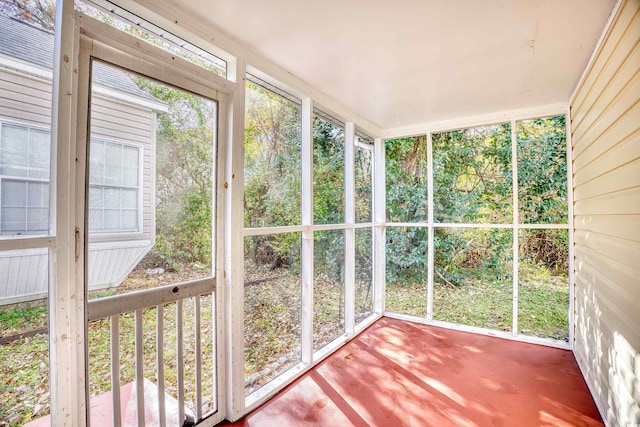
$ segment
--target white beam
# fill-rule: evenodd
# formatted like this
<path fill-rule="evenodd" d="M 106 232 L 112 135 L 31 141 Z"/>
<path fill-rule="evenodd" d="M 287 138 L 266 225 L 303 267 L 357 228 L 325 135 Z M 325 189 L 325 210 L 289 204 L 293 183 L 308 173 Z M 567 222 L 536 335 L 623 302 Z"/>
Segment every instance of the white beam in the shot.
<path fill-rule="evenodd" d="M 355 184 L 355 126 L 353 122 L 346 122 L 345 127 L 344 174 L 345 194 L 345 223 L 352 226 L 345 230 L 345 261 L 345 273 L 344 277 L 345 297 L 345 332 L 349 335 L 353 335 L 355 328 L 355 229 L 353 225 L 355 224 L 355 208 L 354 204 Z"/>
<path fill-rule="evenodd" d="M 520 120 L 564 114 L 567 107 L 565 103 L 559 103 L 529 108 L 510 110 L 474 116 L 435 121 L 383 130 L 382 136 L 387 139 L 419 135 L 423 135 L 432 132 L 441 132 L 466 128 L 507 122 L 512 119 L 516 120 Z"/>
<path fill-rule="evenodd" d="M 519 295 L 519 229 L 517 225 L 519 222 L 518 185 L 517 131 L 516 133 L 517 120 L 511 119 L 511 142 L 512 154 L 511 158 L 512 168 L 512 222 L 513 226 L 512 233 L 512 308 L 512 333 L 514 336 L 518 335 L 518 317 Z"/>
<path fill-rule="evenodd" d="M 51 401 L 51 425 L 62 426 L 87 426 L 88 410 L 88 387 L 85 363 L 87 355 L 85 333 L 85 295 L 83 247 L 83 213 L 84 209 L 82 187 L 78 188 L 78 182 L 84 183 L 84 169 L 80 168 L 82 174 L 77 174 L 77 166 L 85 161 L 76 151 L 78 108 L 78 79 L 79 29 L 74 17 L 74 2 L 69 0 L 58 0 L 56 9 L 52 116 L 51 189 L 50 217 L 51 233 L 56 236 L 56 243 L 50 255 L 49 332 L 50 385 Z M 88 69 L 88 62 L 83 64 L 85 73 Z M 80 117 L 86 118 L 86 109 Z"/>
<path fill-rule="evenodd" d="M 374 141 L 373 164 L 373 220 L 374 224 L 373 231 L 373 264 L 374 312 L 380 314 L 384 313 L 385 307 L 386 265 L 386 237 L 385 233 L 386 211 L 386 183 L 385 148 L 384 141 L 377 137 Z"/>
<path fill-rule="evenodd" d="M 235 92 L 228 98 L 227 109 L 228 149 L 225 164 L 225 179 L 223 185 L 225 193 L 225 269 L 224 273 L 225 289 L 225 322 L 224 326 L 226 334 L 226 407 L 227 417 L 234 421 L 243 415 L 245 406 L 244 389 L 244 279 L 243 274 L 244 252 L 244 241 L 241 236 L 244 225 L 244 182 L 244 129 L 245 107 L 245 62 L 240 59 L 229 64 L 229 73 L 237 83 Z"/>
<path fill-rule="evenodd" d="M 433 192 L 434 188 L 434 183 L 433 158 L 433 152 L 432 133 L 427 133 L 427 159 L 428 173 L 427 177 L 428 193 L 428 238 L 427 283 L 427 320 L 433 320 L 434 279 L 434 259 L 435 243 L 434 245 L 435 234 L 433 225 L 434 221 L 434 205 L 433 200 L 434 196 Z"/>
<path fill-rule="evenodd" d="M 314 248 L 313 213 L 313 101 L 309 98 L 302 100 L 301 151 L 301 184 L 302 198 L 301 215 L 302 225 L 308 227 L 302 231 L 301 256 L 301 359 L 304 364 L 312 364 L 313 350 L 313 323 L 314 315 L 313 308 Z"/>

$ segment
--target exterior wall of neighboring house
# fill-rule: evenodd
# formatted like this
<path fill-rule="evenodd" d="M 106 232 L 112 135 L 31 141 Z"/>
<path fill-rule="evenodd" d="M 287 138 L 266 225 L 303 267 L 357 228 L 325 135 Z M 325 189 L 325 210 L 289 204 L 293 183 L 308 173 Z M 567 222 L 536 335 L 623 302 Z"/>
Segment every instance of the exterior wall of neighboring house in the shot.
<path fill-rule="evenodd" d="M 640 153 L 640 1 L 623 1 L 571 105 L 572 151 L 575 228 L 575 355 L 603 415 L 610 426 L 636 425 L 640 417 L 640 273 Z"/>
<path fill-rule="evenodd" d="M 114 213 L 114 201 L 103 196 L 114 186 L 101 185 L 100 178 L 91 177 L 90 196 L 89 228 L 89 291 L 117 287 L 147 253 L 155 242 L 154 179 L 156 111 L 141 102 L 138 106 L 130 93 L 123 97 L 115 90 L 101 87 L 94 84 L 91 106 L 92 118 L 91 132 L 92 148 L 92 162 L 108 144 L 110 150 L 126 150 L 123 157 L 131 159 L 137 153 L 137 183 L 130 183 L 129 193 L 137 199 L 135 211 L 120 214 L 122 223 L 129 222 L 128 231 L 110 232 L 108 221 L 104 219 L 108 208 Z M 9 132 L 28 133 L 33 140 L 33 151 L 45 155 L 39 144 L 48 143 L 51 117 L 51 82 L 48 70 L 21 70 L 12 63 L 13 59 L 0 55 L 0 164 L 0 180 L 8 190 L 14 184 L 28 181 L 27 195 L 37 191 L 48 196 L 48 170 L 28 179 L 12 176 L 12 169 L 7 166 L 9 154 L 2 159 L 2 133 L 9 141 Z M 48 249 L 37 249 L 0 251 L 0 305 L 33 300 L 46 297 L 48 284 Z M 2 184 L 0 184 L 0 228 L 5 237 L 11 234 L 10 207 L 14 201 L 6 194 L 2 194 Z M 28 209 L 44 214 L 39 224 L 33 221 L 26 227 L 35 226 L 36 230 L 24 234 L 46 234 L 48 206 L 33 206 L 32 201 L 27 201 Z M 48 152 L 39 162 L 48 161 Z M 47 205 L 43 199 L 35 205 Z M 96 202 L 101 196 L 104 203 Z M 44 226 L 44 231 L 37 231 Z"/>

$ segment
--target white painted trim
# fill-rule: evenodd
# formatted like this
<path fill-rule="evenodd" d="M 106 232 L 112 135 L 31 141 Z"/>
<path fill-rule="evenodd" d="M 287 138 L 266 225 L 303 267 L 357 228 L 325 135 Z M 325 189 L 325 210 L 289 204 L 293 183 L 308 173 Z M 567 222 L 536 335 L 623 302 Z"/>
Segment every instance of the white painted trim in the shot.
<path fill-rule="evenodd" d="M 572 352 L 574 353 L 574 357 L 578 366 L 583 379 L 585 379 L 585 382 L 596 406 L 600 415 L 601 419 L 606 427 L 612 427 L 611 424 L 606 416 L 607 413 L 604 408 L 600 399 L 595 398 L 598 394 L 591 381 L 586 381 L 586 378 L 588 378 L 588 367 L 585 367 L 582 359 L 579 353 L 575 352 L 574 348 L 571 348 Z"/>
<path fill-rule="evenodd" d="M 402 127 L 387 129 L 382 132 L 385 139 L 389 139 L 427 134 L 430 132 L 441 132 L 466 128 L 503 123 L 512 120 L 520 120 L 565 114 L 567 103 L 558 103 L 528 108 L 511 110 L 461 118 L 430 122 Z"/>
<path fill-rule="evenodd" d="M 621 9 L 622 5 L 627 0 L 617 0 L 611 11 L 606 23 L 600 36 L 594 47 L 594 48 L 581 75 L 576 84 L 569 99 L 567 110 L 572 106 L 579 90 L 582 86 L 588 75 L 588 74 L 600 53 L 607 37 L 613 27 L 614 22 L 617 18 Z"/>
<path fill-rule="evenodd" d="M 435 232 L 432 224 L 428 228 L 427 280 L 427 299 L 426 316 L 427 320 L 433 320 L 434 279 L 435 260 Z M 434 220 L 433 185 L 434 178 L 433 167 L 433 142 L 432 133 L 427 133 L 427 181 L 428 191 L 427 197 L 428 223 L 433 224 Z"/>
<path fill-rule="evenodd" d="M 574 221 L 574 200 L 573 196 L 574 192 L 573 181 L 573 162 L 571 120 L 571 110 L 568 108 L 565 115 L 566 135 L 566 149 L 567 171 L 567 195 L 568 217 L 568 246 L 569 293 L 569 311 L 568 315 L 569 323 L 569 342 L 573 350 L 575 347 L 575 329 L 576 321 L 575 298 L 575 285 L 576 287 L 575 274 L 574 243 L 574 234 L 575 230 Z"/>
<path fill-rule="evenodd" d="M 9 305 L 18 304 L 24 302 L 28 302 L 30 303 L 38 301 L 46 301 L 48 296 L 48 292 L 40 292 L 42 293 L 37 293 L 22 295 L 14 297 L 4 298 L 0 299 L 0 307 Z"/>
<path fill-rule="evenodd" d="M 302 100 L 301 111 L 302 120 L 301 129 L 301 214 L 302 225 L 309 227 L 301 233 L 301 315 L 301 359 L 303 364 L 311 364 L 313 360 L 313 324 L 314 314 L 313 310 L 314 290 L 314 266 L 313 195 L 313 102 L 309 97 Z"/>
<path fill-rule="evenodd" d="M 519 292 L 519 231 L 516 225 L 519 221 L 518 176 L 517 136 L 516 129 L 517 123 L 515 119 L 511 119 L 511 157 L 512 179 L 512 219 L 513 223 L 512 238 L 512 332 L 513 335 L 518 335 Z"/>
<path fill-rule="evenodd" d="M 17 75 L 26 76 L 51 84 L 52 82 L 52 70 L 41 67 L 34 64 L 0 54 L 0 67 L 4 67 L 7 71 Z M 92 88 L 95 94 L 106 98 L 113 99 L 129 104 L 135 105 L 158 112 L 167 112 L 168 108 L 165 103 L 157 102 L 119 91 L 99 85 L 94 84 Z"/>
<path fill-rule="evenodd" d="M 168 107 L 165 103 L 151 101 L 145 98 L 141 98 L 133 95 L 105 87 L 98 84 L 92 84 L 92 91 L 97 95 L 110 99 L 115 99 L 121 101 L 160 113 L 164 113 L 168 112 Z"/>
<path fill-rule="evenodd" d="M 355 190 L 355 126 L 353 122 L 348 122 L 345 124 L 344 157 L 344 189 L 345 211 L 345 222 L 351 226 L 344 231 L 344 258 L 345 268 L 344 280 L 345 300 L 344 298 L 345 332 L 349 335 L 353 335 L 355 328 L 355 242 L 356 237 L 354 225 L 355 223 L 355 208 L 354 204 Z"/>
<path fill-rule="evenodd" d="M 373 210 L 372 215 L 375 225 L 372 229 L 373 251 L 372 255 L 373 263 L 372 279 L 374 292 L 373 309 L 375 313 L 382 314 L 385 309 L 386 265 L 386 178 L 385 153 L 385 142 L 380 138 L 374 139 L 373 176 L 372 184 L 373 188 Z"/>
<path fill-rule="evenodd" d="M 285 387 L 290 384 L 331 355 L 333 351 L 324 352 L 320 350 L 314 354 L 314 363 L 310 365 L 299 363 L 283 373 L 259 389 L 247 396 L 247 404 L 245 410 L 246 414 L 257 408 L 283 389 Z M 356 326 L 356 333 L 352 335 L 344 334 L 327 344 L 336 350 L 345 345 L 354 339 L 361 333 L 382 317 L 380 314 L 373 314 L 365 319 Z"/>
<path fill-rule="evenodd" d="M 296 232 L 303 232 L 312 230 L 312 226 L 308 225 L 296 225 L 292 226 L 276 226 L 270 227 L 248 228 L 243 228 L 240 232 L 244 237 L 276 234 L 280 234 Z"/>
<path fill-rule="evenodd" d="M 52 83 L 52 70 L 34 64 L 1 54 L 0 55 L 0 66 L 15 74 L 28 76 L 48 83 Z"/>
<path fill-rule="evenodd" d="M 41 236 L 37 237 L 6 238 L 0 238 L 0 251 L 20 250 L 25 249 L 47 248 L 51 248 L 55 247 L 56 240 L 55 237 Z"/>
<path fill-rule="evenodd" d="M 429 321 L 424 318 L 415 316 L 390 312 L 385 312 L 383 316 L 395 319 L 453 330 L 462 332 L 466 332 L 520 342 L 540 345 L 567 350 L 571 350 L 568 342 L 544 338 L 534 337 L 523 335 L 514 336 L 511 332 L 493 330 L 459 324 L 440 321 L 435 320 Z"/>
<path fill-rule="evenodd" d="M 77 188 L 80 177 L 77 173 L 78 166 L 76 148 L 76 134 L 83 120 L 78 120 L 78 95 L 65 96 L 69 94 L 77 94 L 79 90 L 78 74 L 73 71 L 79 70 L 79 26 L 74 17 L 74 6 L 72 0 L 58 0 L 55 23 L 55 45 L 52 102 L 52 123 L 51 189 L 55 188 L 50 197 L 50 225 L 53 229 L 51 234 L 56 236 L 56 243 L 50 255 L 49 332 L 50 366 L 57 368 L 50 370 L 51 425 L 61 425 L 86 426 L 88 421 L 88 386 L 86 365 L 87 355 L 85 328 L 85 291 L 83 262 L 81 258 L 83 241 L 83 217 L 77 217 L 79 200 L 83 200 L 83 192 Z"/>
<path fill-rule="evenodd" d="M 225 161 L 225 234 L 225 302 L 226 360 L 226 418 L 235 421 L 246 413 L 246 402 L 244 394 L 244 344 L 244 314 L 244 241 L 242 233 L 244 226 L 244 159 L 245 81 L 246 64 L 243 59 L 228 63 L 228 74 L 237 84 L 228 106 L 228 128 L 227 155 Z"/>

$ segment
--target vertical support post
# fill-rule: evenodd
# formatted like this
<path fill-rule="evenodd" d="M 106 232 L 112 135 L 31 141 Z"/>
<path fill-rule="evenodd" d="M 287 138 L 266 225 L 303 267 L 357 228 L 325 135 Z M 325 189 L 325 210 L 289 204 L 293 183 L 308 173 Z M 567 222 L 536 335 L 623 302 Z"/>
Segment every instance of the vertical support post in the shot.
<path fill-rule="evenodd" d="M 573 196 L 574 192 L 573 183 L 572 141 L 571 122 L 571 110 L 569 105 L 565 116 L 566 136 L 567 181 L 568 231 L 568 254 L 569 258 L 568 262 L 569 272 L 569 334 L 568 339 L 572 350 L 574 348 L 575 330 L 575 270 L 574 247 L 574 213 Z"/>
<path fill-rule="evenodd" d="M 120 355 L 119 342 L 120 336 L 119 319 L 119 315 L 115 315 L 110 317 L 110 349 L 111 371 L 112 406 L 113 416 L 112 427 L 121 427 L 121 405 L 120 382 Z"/>
<path fill-rule="evenodd" d="M 135 367 L 136 389 L 136 404 L 137 422 L 138 426 L 145 426 L 145 403 L 144 380 L 144 346 L 143 323 L 143 309 L 135 311 L 134 315 L 135 351 Z M 179 383 L 178 388 L 178 394 L 183 393 L 183 386 L 181 383 L 181 371 L 182 359 L 179 340 L 178 348 L 178 378 Z M 181 313 L 177 316 L 178 327 L 181 331 Z M 181 340 L 181 332 L 180 334 L 178 339 Z"/>
<path fill-rule="evenodd" d="M 56 236 L 56 243 L 50 254 L 49 279 L 49 354 L 50 368 L 51 425 L 64 425 L 85 426 L 88 422 L 88 391 L 86 369 L 87 360 L 84 267 L 84 192 L 84 159 L 76 152 L 77 131 L 84 122 L 86 131 L 86 110 L 78 116 L 78 81 L 79 27 L 74 18 L 74 2 L 70 0 L 58 0 L 55 21 L 55 39 L 52 104 L 51 182 L 50 213 L 51 234 Z"/>
<path fill-rule="evenodd" d="M 345 125 L 345 155 L 344 162 L 345 196 L 345 222 L 349 227 L 345 229 L 345 273 L 344 277 L 345 295 L 345 332 L 349 335 L 353 335 L 355 328 L 355 209 L 354 204 L 355 182 L 354 167 L 355 169 L 355 126 L 353 122 L 347 122 Z"/>
<path fill-rule="evenodd" d="M 427 132 L 427 163 L 428 173 L 427 177 L 428 193 L 428 231 L 427 280 L 427 320 L 433 320 L 434 279 L 434 253 L 435 247 L 434 240 L 435 236 L 434 227 L 434 205 L 433 201 L 434 185 L 433 156 L 432 132 Z"/>
<path fill-rule="evenodd" d="M 164 304 L 159 304 L 156 309 L 156 353 L 157 379 L 158 397 L 159 395 L 158 404 L 158 423 L 159 427 L 166 427 L 166 409 L 165 405 L 164 362 Z"/>
<path fill-rule="evenodd" d="M 373 234 L 373 243 L 374 247 L 373 262 L 374 312 L 381 314 L 385 312 L 385 306 L 386 268 L 386 238 L 385 234 L 386 218 L 386 181 L 385 150 L 384 141 L 380 138 L 374 138 L 373 167 L 373 217 L 374 221 Z"/>
<path fill-rule="evenodd" d="M 513 200 L 512 207 L 512 231 L 513 235 L 512 270 L 513 295 L 512 296 L 513 311 L 512 320 L 512 335 L 517 336 L 518 332 L 519 278 L 519 215 L 518 192 L 517 134 L 516 129 L 517 123 L 515 119 L 511 119 L 511 123 L 512 173 L 512 196 Z"/>
<path fill-rule="evenodd" d="M 311 364 L 313 356 L 313 297 L 314 245 L 313 218 L 313 102 L 311 98 L 302 99 L 301 112 L 302 119 L 301 128 L 301 216 L 302 225 L 306 228 L 302 231 L 301 254 L 301 359 L 304 364 Z"/>
<path fill-rule="evenodd" d="M 244 223 L 243 206 L 244 146 L 245 88 L 246 65 L 244 59 L 239 58 L 228 63 L 228 73 L 237 84 L 236 89 L 228 99 L 227 108 L 228 149 L 225 161 L 225 174 L 223 186 L 225 197 L 225 267 L 223 275 L 225 286 L 225 307 L 226 349 L 226 405 L 228 418 L 233 422 L 243 414 L 245 408 L 244 387 L 244 289 L 243 276 L 244 248 L 243 231 Z"/>

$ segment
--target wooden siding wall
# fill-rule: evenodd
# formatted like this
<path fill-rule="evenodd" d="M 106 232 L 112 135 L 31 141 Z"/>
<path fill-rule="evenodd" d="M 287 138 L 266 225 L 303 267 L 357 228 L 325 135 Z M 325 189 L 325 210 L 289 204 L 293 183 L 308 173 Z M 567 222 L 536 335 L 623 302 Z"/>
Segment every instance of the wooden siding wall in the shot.
<path fill-rule="evenodd" d="M 153 240 L 152 234 L 154 227 L 151 220 L 155 214 L 153 194 L 155 190 L 152 186 L 154 182 L 154 171 L 153 167 L 155 148 L 154 112 L 117 101 L 100 97 L 93 97 L 92 110 L 91 133 L 92 137 L 123 143 L 142 148 L 143 160 L 142 164 L 143 202 L 143 215 L 142 219 L 143 233 L 135 235 L 128 235 L 127 240 L 136 239 Z M 122 236 L 113 235 L 109 236 L 94 236 L 93 241 L 109 241 L 122 240 Z"/>
<path fill-rule="evenodd" d="M 639 425 L 640 419 L 640 0 L 623 1 L 571 105 L 572 161 L 573 166 L 575 243 L 575 355 L 607 424 L 613 426 Z"/>
<path fill-rule="evenodd" d="M 92 104 L 92 136 L 119 142 L 127 142 L 143 148 L 143 168 L 142 172 L 143 200 L 142 233 L 122 235 L 98 236 L 91 239 L 89 246 L 89 289 L 94 290 L 117 286 L 124 279 L 154 244 L 154 186 L 155 136 L 154 132 L 155 112 L 113 99 L 95 95 Z M 45 79 L 25 75 L 9 70 L 0 68 L 0 121 L 19 124 L 49 130 L 51 119 L 51 83 Z M 39 249 L 0 251 L 0 306 L 20 302 L 46 298 L 48 286 L 48 252 L 46 248 Z"/>

